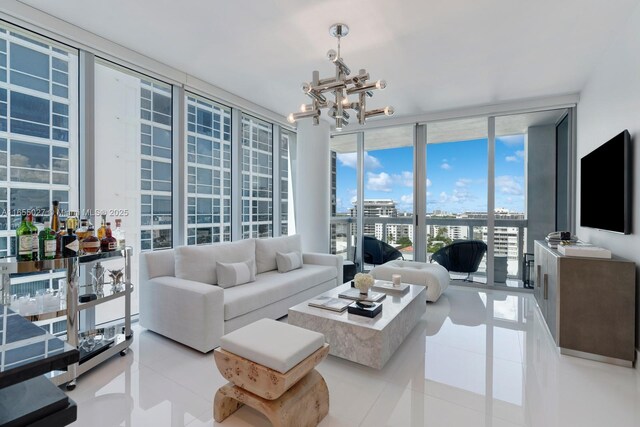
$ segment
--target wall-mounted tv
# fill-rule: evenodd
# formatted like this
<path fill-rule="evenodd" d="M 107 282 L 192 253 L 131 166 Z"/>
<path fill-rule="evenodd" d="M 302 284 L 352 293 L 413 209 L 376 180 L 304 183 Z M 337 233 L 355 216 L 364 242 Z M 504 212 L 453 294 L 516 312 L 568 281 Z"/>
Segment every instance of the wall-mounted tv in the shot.
<path fill-rule="evenodd" d="M 580 226 L 627 234 L 631 234 L 631 201 L 632 167 L 630 133 L 626 129 L 581 159 Z"/>

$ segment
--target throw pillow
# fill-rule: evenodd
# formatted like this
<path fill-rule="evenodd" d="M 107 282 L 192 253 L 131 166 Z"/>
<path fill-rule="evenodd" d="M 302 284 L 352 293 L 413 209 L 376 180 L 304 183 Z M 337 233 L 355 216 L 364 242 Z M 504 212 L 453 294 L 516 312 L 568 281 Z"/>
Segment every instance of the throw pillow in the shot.
<path fill-rule="evenodd" d="M 301 253 L 297 251 L 293 251 L 288 253 L 276 252 L 276 260 L 278 271 L 281 273 L 285 273 L 292 270 L 298 269 L 302 267 L 302 258 Z"/>
<path fill-rule="evenodd" d="M 216 266 L 218 281 L 218 285 L 223 288 L 228 288 L 239 285 L 255 281 L 255 268 L 253 259 L 244 262 L 232 263 L 228 263 L 216 262 Z"/>

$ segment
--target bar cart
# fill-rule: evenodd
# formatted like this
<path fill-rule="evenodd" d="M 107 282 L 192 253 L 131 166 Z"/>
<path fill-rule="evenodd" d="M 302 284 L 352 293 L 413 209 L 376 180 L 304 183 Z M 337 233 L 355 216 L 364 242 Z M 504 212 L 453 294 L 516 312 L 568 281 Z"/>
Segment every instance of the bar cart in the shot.
<path fill-rule="evenodd" d="M 134 340 L 131 328 L 131 296 L 133 288 L 131 280 L 131 268 L 132 248 L 128 246 L 119 250 L 71 257 L 29 261 L 19 261 L 13 257 L 0 259 L 0 302 L 9 307 L 12 302 L 10 275 L 15 274 L 46 272 L 53 270 L 66 270 L 64 297 L 60 304 L 53 304 L 43 296 L 44 301 L 32 302 L 38 308 L 22 315 L 30 321 L 36 321 L 66 316 L 66 339 L 68 344 L 78 349 L 80 353 L 79 361 L 68 366 L 66 371 L 58 372 L 51 377 L 51 381 L 57 385 L 66 384 L 68 390 L 75 388 L 77 377 L 118 353 L 123 357 Z M 92 328 L 81 331 L 78 324 L 83 319 L 91 319 L 95 315 L 95 306 L 124 297 L 124 323 L 102 328 Z M 122 282 L 106 283 L 104 287 L 80 296 L 80 288 L 91 289 L 91 283 L 81 286 L 81 275 L 88 281 L 96 267 L 101 268 L 101 262 L 118 258 L 124 258 L 124 270 Z M 83 266 L 86 270 L 81 274 Z"/>

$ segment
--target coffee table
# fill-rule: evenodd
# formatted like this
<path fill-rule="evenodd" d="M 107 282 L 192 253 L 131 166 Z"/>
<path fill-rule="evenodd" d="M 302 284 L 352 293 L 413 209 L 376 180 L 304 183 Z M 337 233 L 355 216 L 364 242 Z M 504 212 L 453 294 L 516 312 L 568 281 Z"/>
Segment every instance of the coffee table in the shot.
<path fill-rule="evenodd" d="M 364 365 L 378 369 L 383 367 L 415 326 L 426 310 L 426 290 L 424 286 L 409 285 L 409 291 L 403 295 L 388 294 L 382 302 L 383 306 L 382 313 L 374 318 L 370 318 L 349 313 L 345 311 L 341 313 L 309 306 L 307 301 L 290 308 L 288 312 L 288 323 L 324 334 L 326 341 L 330 346 L 330 354 L 342 358 Z M 346 283 L 321 294 L 313 299 L 323 296 L 338 298 L 339 294 L 350 288 L 350 284 Z"/>

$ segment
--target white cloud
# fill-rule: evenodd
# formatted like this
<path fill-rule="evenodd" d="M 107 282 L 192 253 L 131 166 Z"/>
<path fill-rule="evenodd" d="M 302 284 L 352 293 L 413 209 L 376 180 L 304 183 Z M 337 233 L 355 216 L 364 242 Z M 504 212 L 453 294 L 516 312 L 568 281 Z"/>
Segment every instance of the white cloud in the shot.
<path fill-rule="evenodd" d="M 473 180 L 465 178 L 461 178 L 456 181 L 455 186 L 461 188 L 466 187 L 473 182 L 471 181 Z"/>
<path fill-rule="evenodd" d="M 520 158 L 524 158 L 525 156 L 525 151 L 523 150 L 519 150 L 515 152 L 516 156 Z"/>
<path fill-rule="evenodd" d="M 388 173 L 384 172 L 377 174 L 369 172 L 367 175 L 366 189 L 373 191 L 390 192 L 392 191 L 393 179 Z"/>
<path fill-rule="evenodd" d="M 502 136 L 497 138 L 496 140 L 500 143 L 510 146 L 523 145 L 524 141 L 522 135 L 512 135 L 510 136 Z"/>
<path fill-rule="evenodd" d="M 411 204 L 413 204 L 413 194 L 408 194 L 406 195 L 402 195 L 400 198 L 401 203 L 406 205 Z"/>
<path fill-rule="evenodd" d="M 400 186 L 413 188 L 413 173 L 408 171 L 403 171 L 399 174 L 389 174 L 385 172 L 377 173 L 368 172 L 366 176 L 366 189 L 374 191 L 391 192 L 394 187 Z"/>
<path fill-rule="evenodd" d="M 517 177 L 505 175 L 506 176 L 497 176 L 495 180 L 495 187 L 501 194 L 517 196 L 523 195 L 523 190 L 520 177 Z"/>
<path fill-rule="evenodd" d="M 440 165 L 441 169 L 446 170 L 450 170 L 452 168 L 450 164 L 445 162 L 444 162 Z"/>
<path fill-rule="evenodd" d="M 343 166 L 349 167 L 355 169 L 357 168 L 357 153 L 338 153 L 337 158 Z M 374 170 L 383 167 L 379 160 L 375 157 L 365 153 L 365 157 L 364 161 L 365 165 L 365 169 L 370 170 Z"/>
<path fill-rule="evenodd" d="M 431 186 L 432 185 L 432 181 L 431 180 L 427 178 L 426 183 L 427 188 Z"/>
<path fill-rule="evenodd" d="M 518 161 L 518 158 L 515 156 L 506 156 L 505 159 L 505 161 L 510 162 L 514 162 Z"/>
<path fill-rule="evenodd" d="M 357 202 L 357 196 L 352 196 L 350 200 L 351 204 L 353 204 Z"/>
<path fill-rule="evenodd" d="M 475 200 L 475 196 L 470 192 L 466 190 L 462 189 L 456 189 L 450 195 L 444 191 L 440 193 L 439 198 L 439 203 L 450 203 L 463 204 L 467 202 Z"/>

